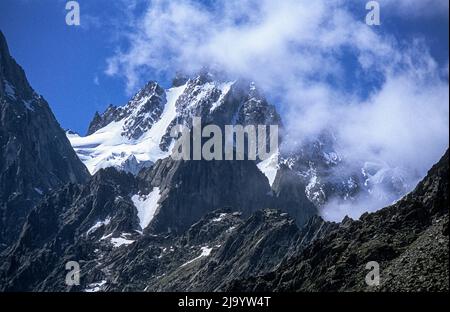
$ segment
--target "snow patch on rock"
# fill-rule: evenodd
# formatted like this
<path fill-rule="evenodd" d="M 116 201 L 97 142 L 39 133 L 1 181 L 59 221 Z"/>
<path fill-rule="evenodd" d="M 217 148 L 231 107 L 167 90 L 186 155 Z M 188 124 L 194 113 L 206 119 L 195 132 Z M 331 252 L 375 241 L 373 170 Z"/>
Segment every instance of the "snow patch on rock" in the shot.
<path fill-rule="evenodd" d="M 268 158 L 260 162 L 257 166 L 262 173 L 267 177 L 271 186 L 272 186 L 273 183 L 275 179 L 277 172 L 279 168 L 279 160 L 278 162 L 279 156 L 279 152 L 275 152 L 277 153 L 274 153 Z"/>
<path fill-rule="evenodd" d="M 105 280 L 100 281 L 102 282 L 93 283 L 88 285 L 86 289 L 83 291 L 88 292 L 97 292 L 101 291 L 102 287 L 108 282 Z"/>
<path fill-rule="evenodd" d="M 91 235 L 89 234 L 93 233 L 99 228 L 104 225 L 108 225 L 112 219 L 109 217 L 105 219 L 106 220 L 96 222 L 86 233 L 86 235 Z"/>
<path fill-rule="evenodd" d="M 205 257 L 207 257 L 211 254 L 212 248 L 206 247 L 201 247 L 201 254 L 197 257 L 187 262 L 180 266 L 181 267 L 183 267 L 199 259 Z"/>
<path fill-rule="evenodd" d="M 111 242 L 115 248 L 119 247 L 123 245 L 129 245 L 135 242 L 134 240 L 130 240 L 123 237 L 124 234 L 123 233 L 121 237 L 113 238 L 111 238 Z"/>
<path fill-rule="evenodd" d="M 154 187 L 152 191 L 147 195 L 140 195 L 136 194 L 131 198 L 137 210 L 141 228 L 143 230 L 149 225 L 152 220 L 154 216 L 158 206 L 158 202 L 161 196 L 159 187 Z"/>

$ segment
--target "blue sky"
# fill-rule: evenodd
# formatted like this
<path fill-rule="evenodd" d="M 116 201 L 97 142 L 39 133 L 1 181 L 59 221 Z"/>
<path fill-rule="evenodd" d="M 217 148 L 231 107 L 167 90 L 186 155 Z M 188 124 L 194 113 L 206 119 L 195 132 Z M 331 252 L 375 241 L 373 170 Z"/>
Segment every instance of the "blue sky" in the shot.
<path fill-rule="evenodd" d="M 59 122 L 65 128 L 69 128 L 84 134 L 88 124 L 96 110 L 103 111 L 109 103 L 122 104 L 126 102 L 129 97 L 125 90 L 123 82 L 120 78 L 110 77 L 103 74 L 106 67 L 106 60 L 121 43 L 115 39 L 112 27 L 105 25 L 91 25 L 87 27 L 70 27 L 65 24 L 65 1 L 45 0 L 32 1 L 2 0 L 0 4 L 0 28 L 6 36 L 12 55 L 24 69 L 33 88 L 47 99 Z M 92 1 L 80 1 L 82 26 L 87 21 L 83 21 L 83 14 L 88 12 L 94 16 L 98 16 L 100 20 L 107 15 L 115 15 L 120 17 L 120 8 L 111 4 L 115 1 L 96 0 Z M 98 85 L 94 82 L 98 78 Z"/>
<path fill-rule="evenodd" d="M 69 128 L 84 134 L 95 111 L 103 111 L 110 103 L 118 105 L 126 103 L 132 92 L 147 80 L 157 80 L 167 87 L 169 83 L 168 75 L 173 72 L 173 68 L 166 69 L 164 63 L 158 62 L 142 71 L 138 69 L 137 83 L 127 87 L 127 75 L 121 75 L 120 70 L 125 70 L 130 63 L 120 65 L 119 72 L 112 75 L 104 74 L 108 67 L 108 59 L 118 55 L 118 51 L 127 51 L 134 44 L 121 35 L 125 31 L 133 31 L 134 23 L 146 10 L 145 1 L 138 1 L 140 4 L 130 10 L 122 1 L 94 0 L 80 0 L 82 27 L 70 27 L 65 24 L 65 0 L 0 0 L 0 28 L 6 36 L 12 55 L 24 69 L 33 88 L 46 98 L 63 128 Z M 448 14 L 415 16 L 414 14 L 385 14 L 382 10 L 382 25 L 374 31 L 381 34 L 395 37 L 398 42 L 410 42 L 417 38 L 423 39 L 433 58 L 444 68 L 448 62 Z M 346 74 L 344 82 L 334 81 L 329 83 L 341 83 L 348 89 L 370 90 L 371 84 L 377 88 L 377 76 L 362 80 L 355 64 L 355 56 L 341 51 L 342 55 L 340 59 Z M 363 5 L 352 4 L 355 17 L 363 20 L 366 13 Z M 176 54 L 168 45 L 161 45 L 160 56 Z M 355 87 L 360 84 L 365 84 L 367 88 Z M 159 71 L 154 68 L 160 65 Z"/>

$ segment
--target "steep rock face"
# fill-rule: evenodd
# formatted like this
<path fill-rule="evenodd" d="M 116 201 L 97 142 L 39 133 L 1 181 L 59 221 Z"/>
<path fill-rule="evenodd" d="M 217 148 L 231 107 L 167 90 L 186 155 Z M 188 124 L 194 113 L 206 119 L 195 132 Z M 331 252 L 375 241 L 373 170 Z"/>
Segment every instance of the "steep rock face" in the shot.
<path fill-rule="evenodd" d="M 449 291 L 449 233 L 448 229 L 449 215 L 448 185 L 449 181 L 449 151 L 429 172 L 426 178 L 419 183 L 415 190 L 393 205 L 371 214 L 366 213 L 356 222 L 347 217 L 338 227 L 293 256 L 271 274 L 261 277 L 255 277 L 235 282 L 229 289 L 251 291 L 258 290 L 295 291 Z M 377 261 L 380 266 L 380 285 L 375 287 L 366 286 L 365 277 L 368 271 L 365 267 L 369 261 Z"/>
<path fill-rule="evenodd" d="M 89 174 L 73 150 L 63 131 L 51 111 L 46 101 L 31 88 L 22 69 L 10 55 L 4 36 L 0 31 L 0 251 L 10 244 L 18 235 L 24 220 L 32 205 L 48 191 L 59 187 L 69 182 L 80 183 L 87 180 Z"/>
<path fill-rule="evenodd" d="M 145 176 L 144 180 L 149 181 L 150 185 L 158 188 L 161 196 L 157 210 L 150 226 L 151 231 L 160 232 L 174 231 L 178 233 L 182 232 L 208 212 L 225 207 L 231 207 L 247 216 L 255 210 L 270 206 L 272 202 L 271 190 L 266 178 L 257 168 L 253 161 L 176 161 L 169 157 L 156 163 L 154 167 L 147 173 L 141 172 L 141 178 Z"/>
<path fill-rule="evenodd" d="M 301 227 L 312 217 L 318 214 L 317 208 L 314 205 L 307 197 L 305 193 L 305 185 L 301 179 L 291 170 L 284 168 L 280 168 L 277 172 L 274 183 L 273 183 L 272 187 L 277 204 L 277 208 L 287 212 L 296 220 L 297 224 Z"/>
<path fill-rule="evenodd" d="M 34 290 L 67 289 L 64 280 L 54 280 L 56 275 L 64 273 L 64 264 L 72 259 L 78 261 L 88 261 L 102 257 L 116 257 L 117 250 L 135 242 L 145 242 L 156 234 L 162 241 L 168 235 L 171 240 L 166 244 L 171 244 L 193 224 L 218 207 L 232 207 L 237 214 L 246 216 L 270 202 L 270 187 L 265 177 L 257 168 L 254 162 L 248 161 L 231 162 L 175 161 L 169 158 L 157 162 L 154 167 L 142 170 L 138 177 L 111 168 L 103 169 L 96 173 L 86 185 L 69 184 L 60 190 L 56 190 L 44 199 L 42 203 L 33 209 L 28 217 L 19 240 L 2 259 L 3 264 L 0 269 L 0 284 L 3 290 Z M 161 191 L 161 199 L 151 204 L 136 206 L 140 198 L 144 197 L 155 188 Z M 143 224 L 141 212 L 145 213 L 152 205 L 157 209 L 149 224 Z M 246 178 L 251 178 L 254 183 L 248 184 Z M 91 279 L 101 274 L 95 271 Z M 206 235 L 203 239 L 209 242 Z"/>

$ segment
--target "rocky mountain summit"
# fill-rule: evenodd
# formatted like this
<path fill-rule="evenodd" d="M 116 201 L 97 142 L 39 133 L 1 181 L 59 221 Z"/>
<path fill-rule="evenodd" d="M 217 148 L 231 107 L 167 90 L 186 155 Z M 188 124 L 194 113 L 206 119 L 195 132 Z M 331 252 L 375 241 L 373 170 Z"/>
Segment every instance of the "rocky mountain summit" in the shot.
<path fill-rule="evenodd" d="M 110 105 L 102 115 L 97 112 L 94 117 L 89 126 L 87 135 L 89 135 L 106 126 L 112 122 L 117 122 L 125 118 L 127 118 L 123 128 L 122 136 L 126 136 L 130 139 L 138 139 L 144 132 L 149 130 L 154 123 L 160 118 L 166 103 L 165 90 L 160 87 L 156 82 L 151 81 L 146 84 L 129 102 L 125 107 L 117 107 Z"/>

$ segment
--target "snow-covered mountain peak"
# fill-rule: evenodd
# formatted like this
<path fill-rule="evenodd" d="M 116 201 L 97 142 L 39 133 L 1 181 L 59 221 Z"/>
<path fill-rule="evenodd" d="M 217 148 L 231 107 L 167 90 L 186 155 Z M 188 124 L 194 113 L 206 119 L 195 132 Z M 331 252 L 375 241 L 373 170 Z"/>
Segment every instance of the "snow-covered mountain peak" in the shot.
<path fill-rule="evenodd" d="M 92 174 L 102 168 L 113 166 L 121 170 L 136 173 L 144 166 L 150 165 L 157 160 L 169 156 L 174 139 L 169 134 L 173 126 L 180 123 L 191 128 L 193 117 L 201 117 L 204 124 L 212 123 L 220 126 L 239 123 L 244 126 L 251 124 L 280 124 L 280 118 L 274 106 L 270 105 L 258 91 L 254 83 L 242 80 L 227 80 L 223 76 L 206 70 L 193 77 L 187 79 L 179 78 L 178 82 L 182 81 L 186 83 L 165 90 L 154 81 L 147 83 L 126 105 L 119 107 L 110 105 L 103 114 L 96 114 L 89 127 L 88 135 L 84 137 L 69 133 L 67 135 L 78 155 Z"/>
<path fill-rule="evenodd" d="M 121 107 L 110 105 L 108 107 L 103 114 L 96 113 L 92 121 L 89 126 L 88 135 L 90 135 L 114 121 L 119 122 L 117 121 L 125 120 L 122 135 L 126 136 L 131 139 L 138 139 L 146 131 L 147 131 L 160 116 L 164 108 L 166 101 L 165 90 L 154 81 L 150 81 L 138 92 L 133 97 L 125 106 Z"/>
<path fill-rule="evenodd" d="M 134 95 L 130 102 L 136 102 L 141 100 L 145 98 L 149 98 L 155 94 L 160 95 L 164 93 L 164 89 L 155 81 L 149 81 L 145 86 Z"/>
<path fill-rule="evenodd" d="M 159 149 L 159 144 L 169 125 L 176 116 L 176 102 L 186 87 L 184 86 L 167 89 L 152 88 L 154 92 L 140 91 L 126 106 L 115 108 L 110 106 L 100 118 L 103 123 L 110 122 L 84 138 L 73 134 L 67 134 L 72 145 L 80 158 L 85 164 L 91 173 L 95 173 L 100 169 L 112 166 L 129 172 L 136 173 L 144 166 L 149 165 L 161 158 L 167 157 L 168 153 Z"/>

